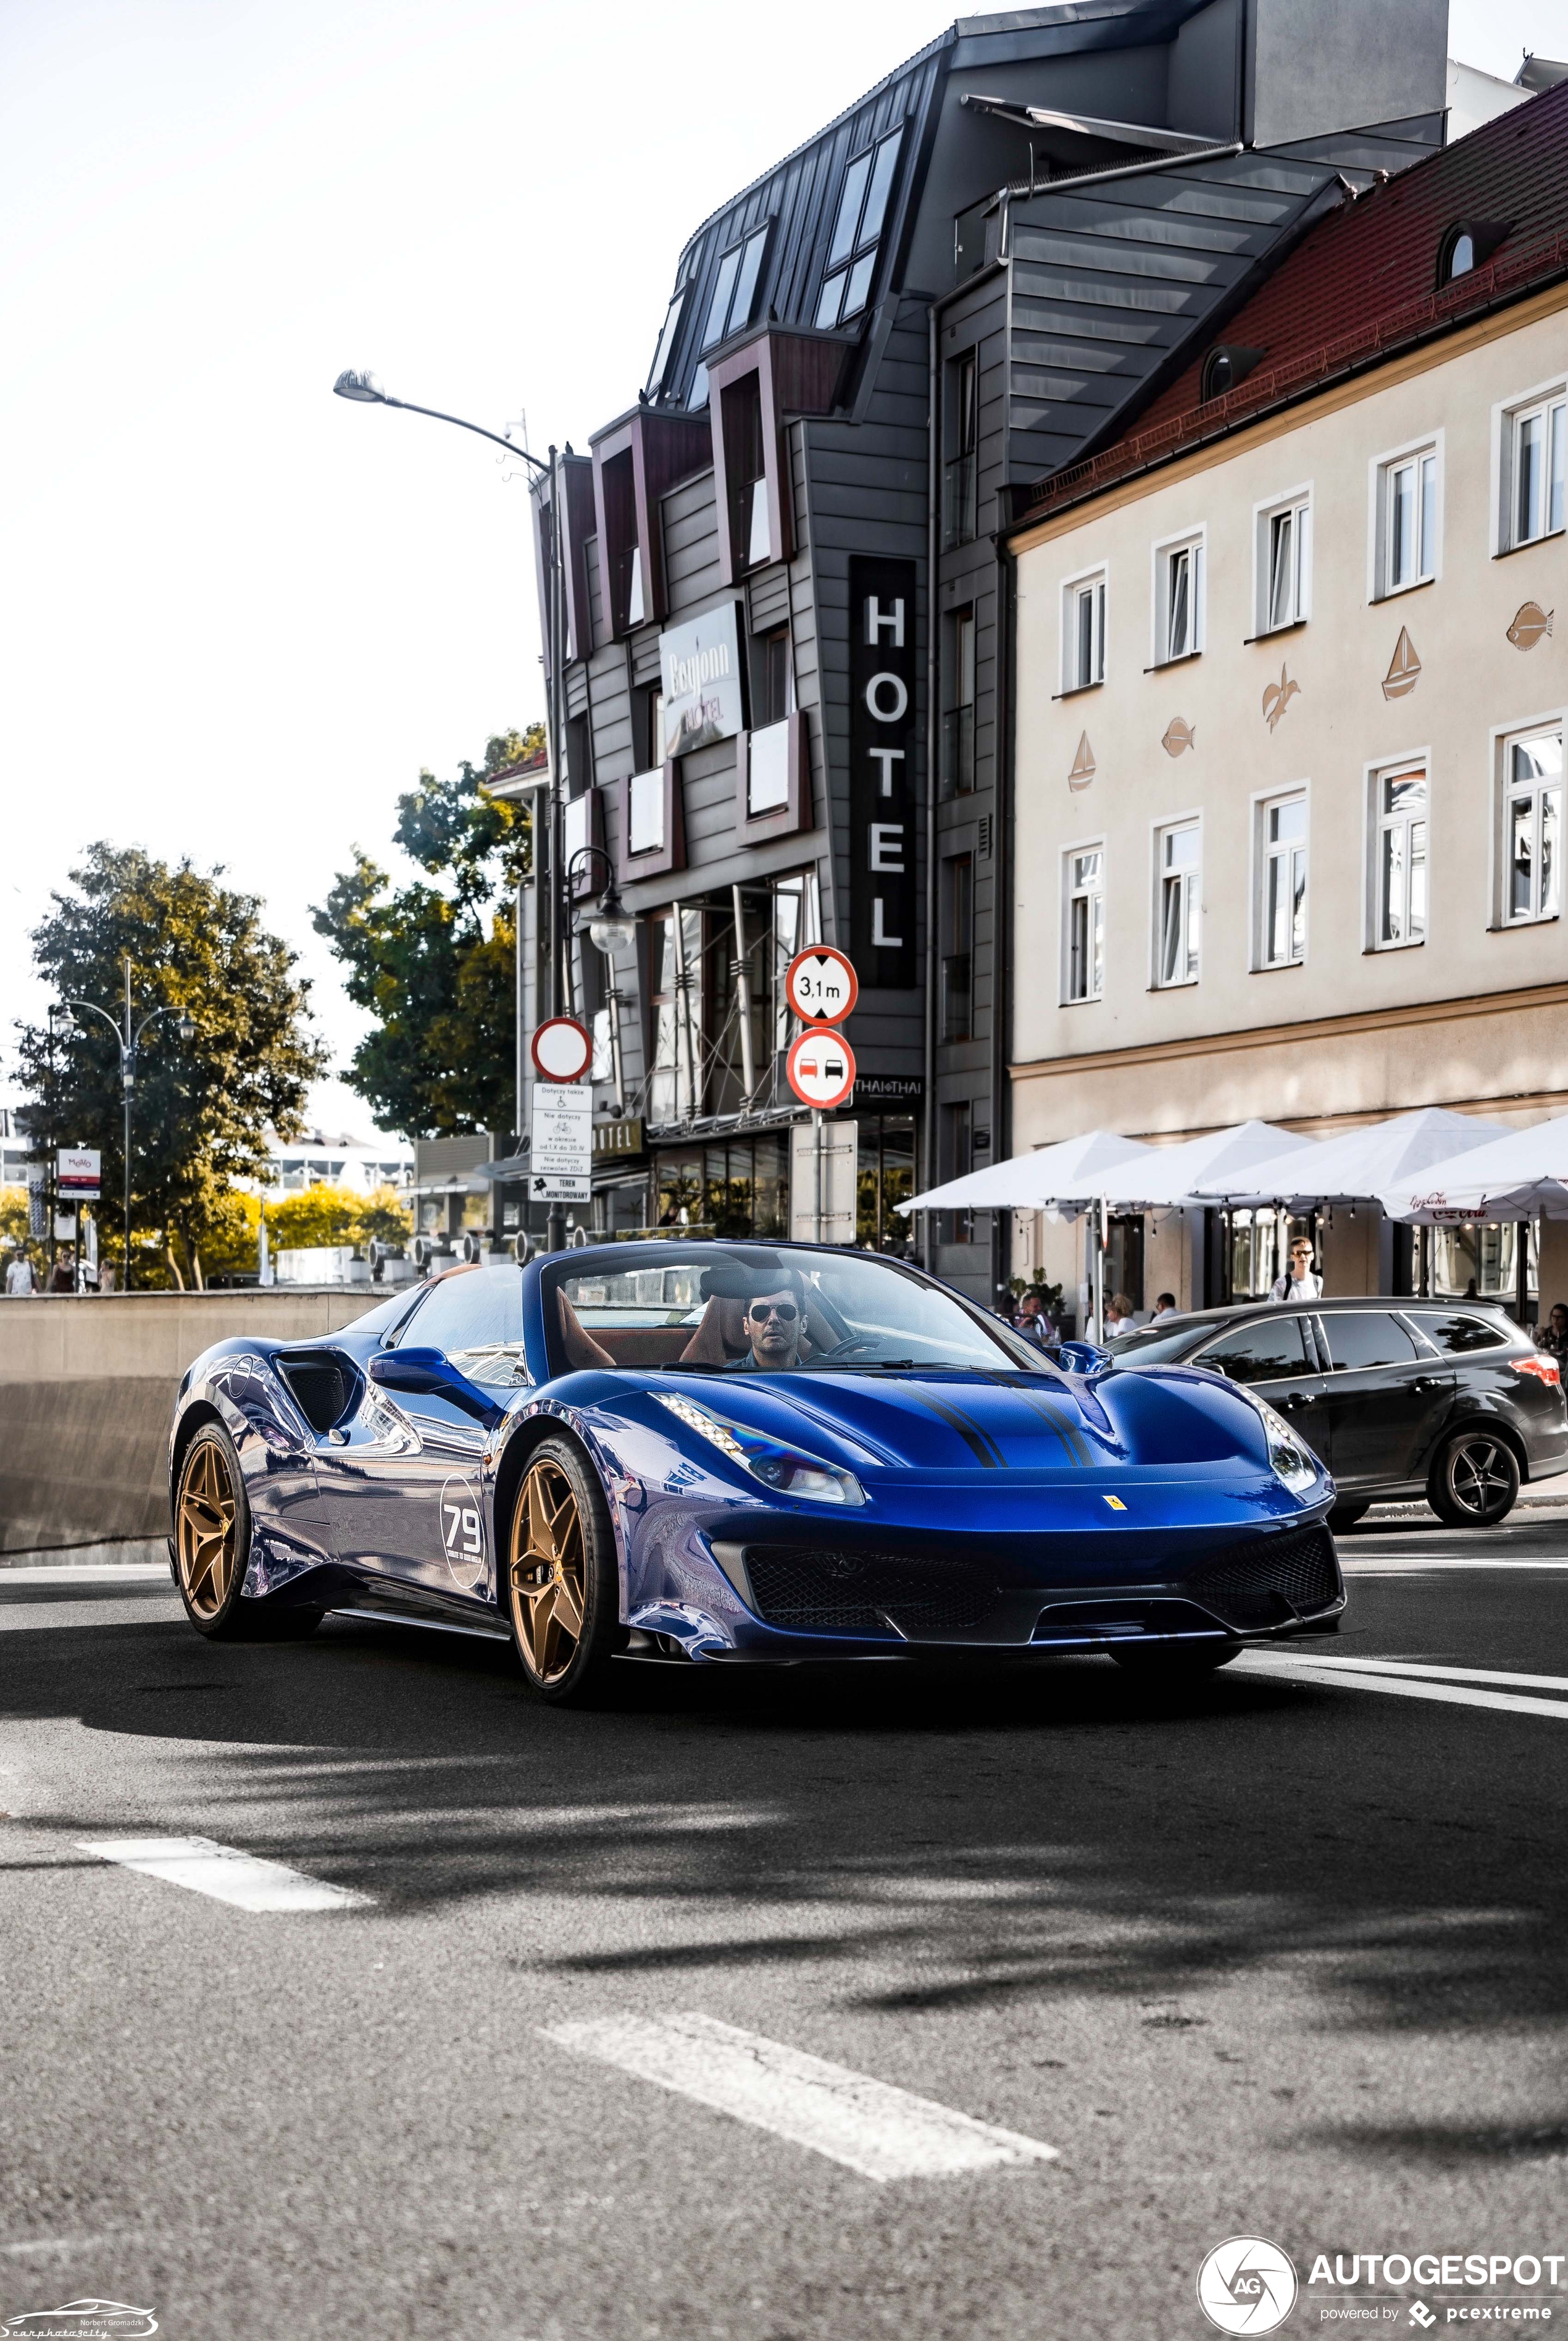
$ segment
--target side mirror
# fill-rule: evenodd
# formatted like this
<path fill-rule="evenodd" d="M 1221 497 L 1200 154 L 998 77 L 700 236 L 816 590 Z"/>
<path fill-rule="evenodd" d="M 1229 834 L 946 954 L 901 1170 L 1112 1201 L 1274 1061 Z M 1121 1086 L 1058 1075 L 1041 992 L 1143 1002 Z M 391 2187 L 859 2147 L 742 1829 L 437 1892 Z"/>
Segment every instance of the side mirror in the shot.
<path fill-rule="evenodd" d="M 1068 1372 L 1087 1376 L 1102 1370 L 1111 1363 L 1110 1356 L 1105 1350 L 1090 1343 L 1078 1341 L 1067 1341 L 1060 1344 L 1057 1353 L 1058 1363 Z"/>
<path fill-rule="evenodd" d="M 484 1425 L 500 1420 L 501 1410 L 459 1371 L 441 1350 L 426 1346 L 382 1351 L 371 1359 L 368 1369 L 370 1380 L 382 1387 L 409 1394 L 439 1396 Z"/>

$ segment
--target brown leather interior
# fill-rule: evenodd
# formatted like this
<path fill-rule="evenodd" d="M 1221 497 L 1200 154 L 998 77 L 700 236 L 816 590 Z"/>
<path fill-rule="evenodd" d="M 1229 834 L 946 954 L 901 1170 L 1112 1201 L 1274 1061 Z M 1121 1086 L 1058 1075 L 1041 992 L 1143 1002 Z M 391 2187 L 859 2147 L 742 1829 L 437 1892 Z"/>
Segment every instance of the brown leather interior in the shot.
<path fill-rule="evenodd" d="M 569 1369 L 579 1370 L 593 1367 L 613 1367 L 618 1360 L 587 1331 L 564 1294 L 559 1295 L 563 1350 Z"/>

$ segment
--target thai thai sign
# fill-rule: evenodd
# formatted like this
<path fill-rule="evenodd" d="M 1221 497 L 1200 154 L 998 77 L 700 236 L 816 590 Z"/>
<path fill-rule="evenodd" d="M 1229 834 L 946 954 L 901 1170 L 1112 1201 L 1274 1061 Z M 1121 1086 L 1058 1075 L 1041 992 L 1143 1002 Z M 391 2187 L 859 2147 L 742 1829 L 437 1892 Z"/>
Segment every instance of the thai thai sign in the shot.
<path fill-rule="evenodd" d="M 853 556 L 850 560 L 850 665 L 851 952 L 864 988 L 903 990 L 916 984 L 916 702 L 915 564 L 908 561 Z"/>

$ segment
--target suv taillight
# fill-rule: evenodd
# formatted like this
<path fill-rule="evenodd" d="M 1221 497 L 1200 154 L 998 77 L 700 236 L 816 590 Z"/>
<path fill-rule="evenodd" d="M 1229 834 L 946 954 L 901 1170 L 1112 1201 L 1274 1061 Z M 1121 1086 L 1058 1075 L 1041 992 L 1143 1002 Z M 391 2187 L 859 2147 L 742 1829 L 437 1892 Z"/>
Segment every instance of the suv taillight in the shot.
<path fill-rule="evenodd" d="M 1562 1379 L 1558 1360 L 1549 1356 L 1536 1353 L 1532 1355 L 1511 1358 L 1508 1361 L 1513 1370 L 1523 1375 L 1533 1376 L 1544 1383 L 1560 1387 Z"/>

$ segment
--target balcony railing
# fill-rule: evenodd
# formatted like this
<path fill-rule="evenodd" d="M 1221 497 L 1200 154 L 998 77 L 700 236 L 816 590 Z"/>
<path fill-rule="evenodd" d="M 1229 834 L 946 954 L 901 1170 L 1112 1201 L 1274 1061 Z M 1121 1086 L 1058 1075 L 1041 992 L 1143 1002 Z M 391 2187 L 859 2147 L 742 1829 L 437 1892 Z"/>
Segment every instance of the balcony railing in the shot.
<path fill-rule="evenodd" d="M 977 451 L 970 449 L 948 461 L 945 468 L 944 489 L 944 543 L 948 548 L 972 540 L 976 533 L 978 473 Z"/>
<path fill-rule="evenodd" d="M 973 792 L 975 785 L 974 706 L 969 704 L 947 711 L 942 717 L 939 786 L 942 799 Z"/>

